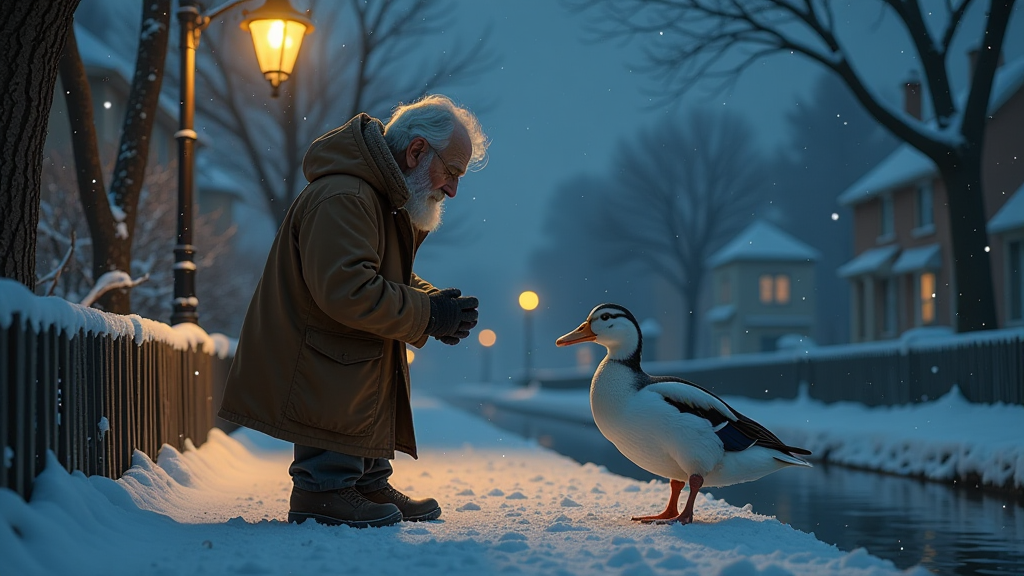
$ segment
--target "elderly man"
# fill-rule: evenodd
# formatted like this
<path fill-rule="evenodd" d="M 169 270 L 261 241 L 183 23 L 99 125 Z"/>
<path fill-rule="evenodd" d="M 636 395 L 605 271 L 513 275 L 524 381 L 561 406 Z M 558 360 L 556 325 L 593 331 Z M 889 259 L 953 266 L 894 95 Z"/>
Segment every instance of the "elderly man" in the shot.
<path fill-rule="evenodd" d="M 458 289 L 439 290 L 413 273 L 413 260 L 423 239 L 440 225 L 444 200 L 456 197 L 459 181 L 470 167 L 484 163 L 488 141 L 474 115 L 442 95 L 429 95 L 412 104 L 397 107 L 387 125 L 363 113 L 311 143 L 302 165 L 309 184 L 293 202 L 274 240 L 265 269 L 246 314 L 228 379 L 220 417 L 295 444 L 289 521 L 365 527 L 439 518 L 441 511 L 436 499 L 411 499 L 388 484 L 396 449 L 416 457 L 406 343 L 421 347 L 430 335 L 450 346 L 467 337 L 477 321 L 477 298 L 463 297 Z"/>

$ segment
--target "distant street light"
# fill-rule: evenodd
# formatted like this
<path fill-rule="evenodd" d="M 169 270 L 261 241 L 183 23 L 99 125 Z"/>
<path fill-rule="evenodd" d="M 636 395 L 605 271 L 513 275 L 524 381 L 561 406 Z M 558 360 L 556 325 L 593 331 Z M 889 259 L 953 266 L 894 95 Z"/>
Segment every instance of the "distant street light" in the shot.
<path fill-rule="evenodd" d="M 496 335 L 494 331 L 490 329 L 484 329 L 478 333 L 478 340 L 483 348 L 481 362 L 481 382 L 490 382 L 491 362 L 491 354 L 490 350 L 496 341 Z"/>
<path fill-rule="evenodd" d="M 532 378 L 532 316 L 531 311 L 537 308 L 539 304 L 539 297 L 534 291 L 524 291 L 519 296 L 519 304 L 524 311 L 524 348 L 525 352 L 524 367 L 524 384 L 529 384 Z"/>
<path fill-rule="evenodd" d="M 407 363 L 411 365 L 414 361 L 415 357 L 416 356 L 414 351 L 410 349 L 406 348 Z"/>
<path fill-rule="evenodd" d="M 200 36 L 213 19 L 230 9 L 248 0 L 232 0 L 204 14 L 200 0 L 180 0 L 177 14 L 181 29 L 180 52 L 181 68 L 180 91 L 180 129 L 175 135 L 179 145 L 177 243 L 174 249 L 174 298 L 172 304 L 171 323 L 198 323 L 197 300 L 195 293 L 195 273 L 193 234 L 194 148 L 197 135 L 193 128 L 195 104 L 195 58 Z M 287 0 L 266 0 L 265 4 L 252 12 L 243 12 L 246 16 L 240 26 L 251 33 L 261 71 L 272 85 L 272 97 L 278 96 L 278 87 L 292 72 L 304 35 L 313 32 L 313 26 L 307 15 L 297 12 Z"/>

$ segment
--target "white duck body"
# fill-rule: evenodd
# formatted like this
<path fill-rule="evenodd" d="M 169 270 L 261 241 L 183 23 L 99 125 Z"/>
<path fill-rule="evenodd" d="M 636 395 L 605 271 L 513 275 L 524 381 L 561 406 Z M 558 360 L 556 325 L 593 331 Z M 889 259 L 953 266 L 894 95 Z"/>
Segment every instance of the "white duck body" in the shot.
<path fill-rule="evenodd" d="M 645 470 L 666 478 L 684 480 L 695 474 L 703 477 L 705 486 L 724 486 L 755 480 L 787 466 L 811 466 L 793 453 L 809 454 L 805 450 L 786 446 L 768 430 L 737 412 L 715 395 L 694 384 L 675 378 L 651 377 L 640 368 L 641 336 L 637 322 L 628 311 L 616 305 L 600 305 L 592 311 L 587 321 L 575 331 L 560 338 L 557 343 L 562 346 L 587 341 L 596 341 L 609 351 L 596 370 L 591 384 L 590 399 L 594 420 L 602 434 L 611 441 L 624 456 Z"/>
<path fill-rule="evenodd" d="M 634 389 L 635 376 L 631 368 L 606 356 L 595 372 L 590 389 L 590 400 L 594 420 L 600 431 L 628 459 L 648 472 L 668 478 L 684 479 L 693 474 L 702 475 L 705 486 L 716 487 L 752 481 L 790 465 L 808 465 L 801 460 L 775 450 L 755 445 L 740 451 L 727 451 L 709 421 L 694 414 L 682 413 L 666 400 L 665 389 L 678 388 L 678 395 L 686 394 L 689 384 L 665 382 L 650 384 L 639 390 Z"/>

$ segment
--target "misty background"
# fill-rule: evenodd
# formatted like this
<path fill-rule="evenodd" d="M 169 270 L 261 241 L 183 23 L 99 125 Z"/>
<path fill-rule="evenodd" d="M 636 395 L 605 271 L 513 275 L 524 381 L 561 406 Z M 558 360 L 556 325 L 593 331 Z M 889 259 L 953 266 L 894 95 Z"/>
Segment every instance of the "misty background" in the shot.
<path fill-rule="evenodd" d="M 476 112 L 491 142 L 487 167 L 462 179 L 457 197 L 448 201 L 443 228 L 423 244 L 414 269 L 437 287 L 453 286 L 481 298 L 479 331 L 488 327 L 498 335 L 494 347 L 486 352 L 473 336 L 455 348 L 432 341 L 414 356 L 414 386 L 430 388 L 481 380 L 487 367 L 491 381 L 520 380 L 524 371 L 525 321 L 517 296 L 524 290 L 536 291 L 541 303 L 532 313 L 532 365 L 538 369 L 574 367 L 585 347 L 555 348 L 554 339 L 578 326 L 594 306 L 608 301 L 626 306 L 642 321 L 653 319 L 661 327 L 660 337 L 649 339 L 644 359 L 669 360 L 711 354 L 703 313 L 711 306 L 702 260 L 755 219 L 767 220 L 822 252 L 817 264 L 818 344 L 847 342 L 849 331 L 849 290 L 835 269 L 852 257 L 851 217 L 836 201 L 838 194 L 895 148 L 896 142 L 857 103 L 837 78 L 797 55 L 764 58 L 726 87 L 703 86 L 667 103 L 658 81 L 642 71 L 645 49 L 657 49 L 661 34 L 622 40 L 603 39 L 593 30 L 596 15 L 550 0 L 432 2 L 436 19 L 392 53 L 382 72 L 400 83 L 425 64 L 450 61 L 460 66 L 448 78 L 443 71 L 428 84 L 401 87 L 413 97 L 423 91 L 444 93 Z M 292 166 L 275 176 L 245 164 L 243 138 L 227 130 L 217 118 L 225 113 L 223 67 L 256 68 L 248 36 L 237 27 L 242 15 L 236 9 L 208 28 L 200 45 L 196 128 L 205 149 L 200 162 L 220 167 L 236 180 L 240 199 L 232 208 L 238 257 L 222 264 L 237 282 L 204 283 L 199 272 L 200 325 L 236 336 L 241 317 L 204 324 L 212 291 L 231 290 L 219 297 L 247 303 L 275 232 L 274 202 L 265 191 L 287 186 L 302 189 Z M 303 125 L 292 145 L 304 149 L 316 135 L 348 120 L 345 106 L 385 119 L 396 102 L 373 97 L 329 108 L 317 104 L 344 99 L 346 34 L 354 34 L 348 3 L 322 2 L 313 5 L 314 36 L 337 49 L 319 57 L 302 54 L 294 76 L 314 83 L 304 96 L 322 116 L 288 120 Z M 852 50 L 854 67 L 869 78 L 874 94 L 894 108 L 902 108 L 903 84 L 917 67 L 909 41 L 883 8 L 852 2 L 835 7 L 841 40 Z M 75 20 L 131 59 L 138 40 L 139 5 L 133 0 L 82 0 Z M 701 194 L 691 206 L 715 204 L 713 223 L 682 205 L 675 230 L 658 225 L 655 197 L 637 201 L 667 179 L 692 177 Z M 246 119 L 250 141 L 272 155 L 282 145 L 265 117 L 274 104 L 258 72 L 254 83 L 234 87 L 254 115 Z M 965 87 L 969 49 L 974 48 L 985 16 L 980 5 L 968 12 L 950 53 L 953 87 Z M 691 234 L 703 242 L 701 250 L 669 260 L 655 247 L 677 234 Z M 1004 46 L 1004 61 L 1024 55 L 1024 21 L 1017 7 Z M 176 64 L 169 64 L 163 91 L 177 102 Z M 710 161 L 721 170 L 700 174 L 685 168 Z M 171 59 L 177 51 L 177 21 L 173 18 Z M 695 317 L 693 340 L 684 339 L 690 317 Z M 687 288 L 696 295 L 696 306 L 680 295 Z M 292 0 L 296 8 L 306 9 L 311 2 Z"/>

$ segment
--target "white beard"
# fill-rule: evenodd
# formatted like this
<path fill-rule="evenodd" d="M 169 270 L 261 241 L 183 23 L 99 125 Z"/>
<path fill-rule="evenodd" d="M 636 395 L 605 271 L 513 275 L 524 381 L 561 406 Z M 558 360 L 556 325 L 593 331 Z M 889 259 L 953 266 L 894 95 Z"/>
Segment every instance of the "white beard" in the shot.
<path fill-rule="evenodd" d="M 418 166 L 405 176 L 406 185 L 410 192 L 410 196 L 405 206 L 413 225 L 419 230 L 427 232 L 433 232 L 440 228 L 446 195 L 441 189 L 431 189 L 429 169 L 429 162 L 421 162 Z"/>

